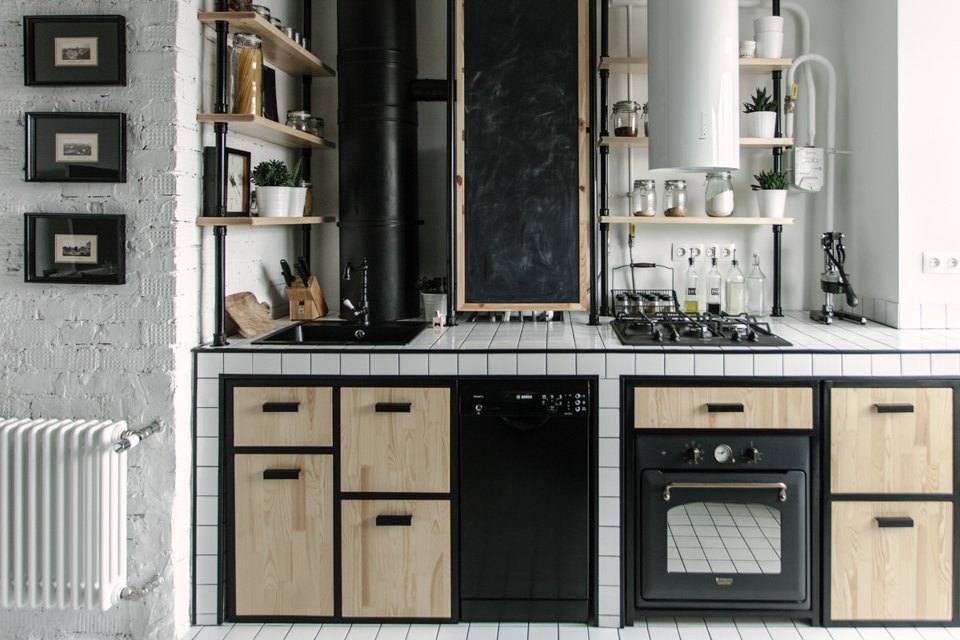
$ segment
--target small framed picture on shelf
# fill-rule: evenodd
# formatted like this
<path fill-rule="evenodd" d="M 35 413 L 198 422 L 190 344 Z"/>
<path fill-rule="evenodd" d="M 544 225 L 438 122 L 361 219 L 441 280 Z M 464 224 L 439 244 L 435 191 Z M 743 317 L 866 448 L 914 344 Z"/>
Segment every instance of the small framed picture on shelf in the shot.
<path fill-rule="evenodd" d="M 126 182 L 126 119 L 123 113 L 27 113 L 26 132 L 26 180 L 52 182 Z"/>
<path fill-rule="evenodd" d="M 226 173 L 224 177 L 224 188 L 226 195 L 226 216 L 250 216 L 250 209 L 251 183 L 250 179 L 251 169 L 251 153 L 244 151 L 230 148 L 226 148 Z M 204 176 L 203 181 L 204 199 L 203 216 L 216 216 L 217 212 L 216 174 L 217 152 L 216 147 L 204 147 Z"/>
<path fill-rule="evenodd" d="M 26 213 L 25 218 L 25 282 L 35 282 L 77 284 L 125 284 L 125 216 L 120 214 L 74 214 Z"/>
<path fill-rule="evenodd" d="M 41 16 L 26 16 L 23 23 L 25 60 L 24 71 L 24 84 L 37 86 L 126 85 L 126 62 L 125 17 L 117 15 L 45 15 Z"/>

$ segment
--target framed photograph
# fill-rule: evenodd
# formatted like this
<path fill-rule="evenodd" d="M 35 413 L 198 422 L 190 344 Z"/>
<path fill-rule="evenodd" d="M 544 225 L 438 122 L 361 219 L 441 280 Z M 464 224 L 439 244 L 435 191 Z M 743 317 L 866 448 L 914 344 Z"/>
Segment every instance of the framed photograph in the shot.
<path fill-rule="evenodd" d="M 125 216 L 118 214 L 74 214 L 26 213 L 25 218 L 25 261 L 24 278 L 26 282 L 64 283 L 69 284 L 125 284 Z"/>
<path fill-rule="evenodd" d="M 126 117 L 121 113 L 27 113 L 26 132 L 26 180 L 52 182 L 126 182 Z"/>
<path fill-rule="evenodd" d="M 26 85 L 67 86 L 94 85 L 106 86 L 115 85 L 126 85 L 126 60 L 125 17 L 117 15 L 49 15 L 45 16 L 26 16 L 23 23 L 25 59 L 24 72 Z"/>
<path fill-rule="evenodd" d="M 251 153 L 242 150 L 226 148 L 226 165 L 227 169 L 224 186 L 226 194 L 226 216 L 250 216 L 250 207 L 251 183 L 250 179 L 251 167 Z M 204 147 L 204 176 L 203 180 L 204 198 L 203 216 L 216 216 L 217 209 L 216 192 L 216 169 L 217 155 L 215 147 Z"/>

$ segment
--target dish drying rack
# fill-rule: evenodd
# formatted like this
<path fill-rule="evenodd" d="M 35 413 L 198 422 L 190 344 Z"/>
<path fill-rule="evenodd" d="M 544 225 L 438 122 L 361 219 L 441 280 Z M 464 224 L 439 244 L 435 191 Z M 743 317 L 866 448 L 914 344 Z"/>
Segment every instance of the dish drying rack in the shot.
<path fill-rule="evenodd" d="M 611 292 L 615 317 L 637 317 L 643 315 L 649 316 L 658 313 L 674 313 L 679 312 L 680 308 L 675 290 L 671 289 L 613 289 Z"/>

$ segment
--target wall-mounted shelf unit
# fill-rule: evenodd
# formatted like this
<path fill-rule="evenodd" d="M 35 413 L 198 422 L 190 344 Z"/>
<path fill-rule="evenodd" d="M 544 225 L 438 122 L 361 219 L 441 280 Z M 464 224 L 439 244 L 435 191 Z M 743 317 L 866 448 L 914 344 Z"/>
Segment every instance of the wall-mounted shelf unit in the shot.
<path fill-rule="evenodd" d="M 209 217 L 199 217 L 195 220 L 197 225 L 203 227 L 226 226 L 246 226 L 251 227 L 274 226 L 312 225 L 336 222 L 337 218 L 330 216 L 290 217 Z"/>
<path fill-rule="evenodd" d="M 742 149 L 767 149 L 788 147 L 792 147 L 795 139 L 791 138 L 779 137 L 781 138 L 740 138 L 740 145 Z M 630 137 L 604 136 L 599 139 L 599 145 L 609 147 L 646 147 L 649 142 L 649 138 L 645 137 Z"/>
<path fill-rule="evenodd" d="M 226 22 L 229 32 L 253 33 L 261 38 L 263 55 L 278 69 L 292 75 L 325 76 L 334 76 L 336 71 L 305 48 L 297 44 L 276 28 L 268 21 L 254 12 L 198 12 L 198 19 L 207 26 L 214 30 L 218 21 Z"/>
<path fill-rule="evenodd" d="M 793 58 L 741 58 L 740 63 L 741 74 L 768 74 L 775 70 L 787 70 L 793 62 Z M 648 62 L 644 58 L 602 57 L 599 66 L 599 70 L 607 70 L 611 73 L 635 73 L 646 74 L 648 69 Z"/>
<path fill-rule="evenodd" d="M 653 217 L 631 216 L 608 216 L 601 217 L 600 224 L 612 224 L 681 225 L 741 225 L 764 226 L 791 225 L 795 222 L 793 218 L 724 217 Z"/>
<path fill-rule="evenodd" d="M 250 114 L 232 114 L 202 113 L 197 116 L 198 122 L 210 124 L 223 123 L 229 125 L 234 132 L 263 141 L 290 148 L 311 149 L 333 149 L 337 146 L 330 141 L 281 124 L 267 118 Z"/>

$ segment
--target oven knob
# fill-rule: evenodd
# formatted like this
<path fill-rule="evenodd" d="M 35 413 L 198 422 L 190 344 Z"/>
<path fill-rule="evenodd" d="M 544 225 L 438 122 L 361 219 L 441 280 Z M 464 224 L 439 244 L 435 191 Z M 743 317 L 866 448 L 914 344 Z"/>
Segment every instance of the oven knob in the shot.
<path fill-rule="evenodd" d="M 714 451 L 714 457 L 717 462 L 722 464 L 723 463 L 734 462 L 733 451 L 729 445 L 725 444 L 721 444 L 716 447 Z"/>
<path fill-rule="evenodd" d="M 748 463 L 755 463 L 759 462 L 762 458 L 762 454 L 757 448 L 753 447 L 749 447 L 743 451 L 742 458 Z"/>
<path fill-rule="evenodd" d="M 699 464 L 703 458 L 703 451 L 698 445 L 690 445 L 686 450 L 684 456 L 685 461 L 690 464 Z"/>

